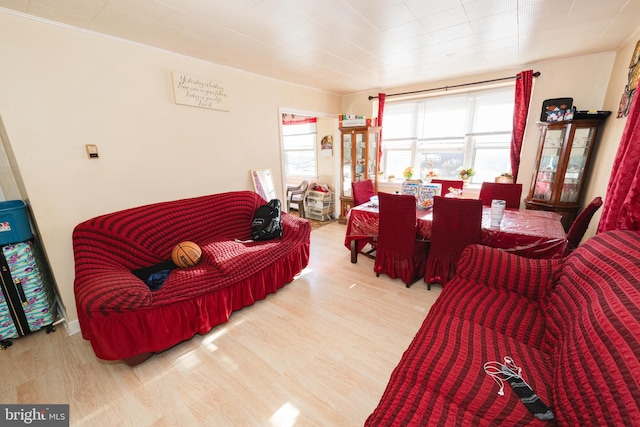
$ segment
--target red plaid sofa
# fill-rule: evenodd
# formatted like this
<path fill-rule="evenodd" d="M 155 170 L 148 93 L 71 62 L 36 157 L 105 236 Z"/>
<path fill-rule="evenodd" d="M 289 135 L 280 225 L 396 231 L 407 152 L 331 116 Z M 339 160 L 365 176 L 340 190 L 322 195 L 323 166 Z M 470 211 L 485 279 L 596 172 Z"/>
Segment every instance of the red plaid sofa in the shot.
<path fill-rule="evenodd" d="M 378 405 L 366 421 L 366 426 L 481 426 L 499 425 L 624 426 L 640 425 L 640 234 L 630 231 L 612 231 L 596 235 L 563 260 L 538 260 L 522 258 L 494 249 L 477 245 L 467 247 L 462 255 L 455 278 L 447 284 L 394 371 Z M 531 396 L 521 399 L 515 388 L 504 382 L 503 396 L 498 394 L 501 382 L 485 372 L 485 364 L 497 361 L 506 366 L 505 357 L 509 357 L 520 370 L 520 376 L 539 398 L 554 415 L 552 421 L 538 419 L 525 403 Z"/>
<path fill-rule="evenodd" d="M 207 333 L 212 327 L 227 321 L 233 311 L 250 305 L 282 287 L 309 264 L 310 226 L 309 221 L 282 213 L 283 239 L 245 243 L 236 240 L 251 240 L 251 224 L 255 210 L 265 202 L 257 194 L 247 191 L 237 191 L 153 204 L 129 209 L 96 217 L 76 226 L 73 233 L 75 268 L 74 290 L 82 334 L 90 342 L 97 357 L 107 360 L 123 359 L 130 364 L 136 364 L 153 354 L 200 334 Z M 154 291 L 131 271 L 170 260 L 172 248 L 185 239 L 197 243 L 202 249 L 201 261 L 194 267 L 173 269 L 160 289 Z"/>

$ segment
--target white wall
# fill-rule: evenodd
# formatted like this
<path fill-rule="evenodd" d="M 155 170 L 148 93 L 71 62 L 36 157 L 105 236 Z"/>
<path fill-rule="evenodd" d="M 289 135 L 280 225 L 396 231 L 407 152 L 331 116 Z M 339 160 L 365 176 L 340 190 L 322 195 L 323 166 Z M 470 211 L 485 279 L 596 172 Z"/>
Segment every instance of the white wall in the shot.
<path fill-rule="evenodd" d="M 316 153 L 318 161 L 318 182 L 321 184 L 327 184 L 333 189 L 340 178 L 335 176 L 340 173 L 336 168 L 336 156 L 340 157 L 340 140 L 336 136 L 338 124 L 337 116 L 333 118 L 319 117 L 317 123 L 317 149 Z M 324 156 L 320 146 L 322 138 L 328 135 L 333 137 L 333 147 L 331 156 Z"/>
<path fill-rule="evenodd" d="M 74 268 L 71 235 L 74 226 L 91 217 L 121 209 L 149 203 L 240 189 L 253 189 L 249 169 L 272 168 L 280 198 L 282 193 L 279 129 L 279 106 L 285 106 L 337 115 L 340 111 L 340 96 L 246 73 L 205 62 L 9 14 L 0 11 L 0 115 L 26 190 L 30 208 L 36 219 L 69 320 L 77 320 L 73 290 Z M 231 101 L 229 112 L 178 105 L 173 102 L 171 75 L 173 71 L 222 82 L 227 86 Z M 88 160 L 84 144 L 98 144 L 99 160 Z"/>

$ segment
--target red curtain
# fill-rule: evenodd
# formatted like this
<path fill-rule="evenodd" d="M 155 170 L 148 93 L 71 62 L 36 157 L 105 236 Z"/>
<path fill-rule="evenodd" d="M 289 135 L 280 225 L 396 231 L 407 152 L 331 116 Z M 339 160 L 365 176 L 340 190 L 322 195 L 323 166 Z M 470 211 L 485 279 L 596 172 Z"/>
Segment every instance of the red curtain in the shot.
<path fill-rule="evenodd" d="M 517 74 L 516 79 L 515 97 L 513 119 L 513 123 L 511 147 L 511 154 L 510 152 L 512 174 L 514 178 L 514 182 L 516 181 L 519 168 L 521 150 L 528 112 L 532 89 L 533 77 L 533 70 L 527 70 Z"/>
<path fill-rule="evenodd" d="M 378 112 L 377 125 L 382 127 L 383 118 L 386 94 L 382 93 L 378 93 Z M 378 143 L 378 162 L 377 160 L 378 168 L 378 172 L 380 169 L 380 165 L 382 154 L 382 128 L 380 131 L 380 135 Z"/>
<path fill-rule="evenodd" d="M 602 212 L 597 232 L 619 229 L 640 231 L 640 107 L 637 94 L 632 102 L 613 166 Z"/>

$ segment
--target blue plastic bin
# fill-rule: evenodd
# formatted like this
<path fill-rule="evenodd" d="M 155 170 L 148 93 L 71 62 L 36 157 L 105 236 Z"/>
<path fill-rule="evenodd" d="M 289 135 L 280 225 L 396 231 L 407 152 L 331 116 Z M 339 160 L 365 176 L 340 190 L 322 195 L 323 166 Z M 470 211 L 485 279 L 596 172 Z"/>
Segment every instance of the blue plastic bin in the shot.
<path fill-rule="evenodd" d="M 0 245 L 5 245 L 24 241 L 32 238 L 32 232 L 27 214 L 26 205 L 23 200 L 12 200 L 10 201 L 4 201 L 0 202 Z"/>

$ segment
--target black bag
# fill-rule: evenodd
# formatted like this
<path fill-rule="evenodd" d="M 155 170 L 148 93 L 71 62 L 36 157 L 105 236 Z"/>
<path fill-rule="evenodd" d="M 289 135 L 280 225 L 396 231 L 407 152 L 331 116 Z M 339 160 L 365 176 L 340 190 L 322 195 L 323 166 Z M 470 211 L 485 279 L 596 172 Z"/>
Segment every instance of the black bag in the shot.
<path fill-rule="evenodd" d="M 266 204 L 261 206 L 256 210 L 252 224 L 252 238 L 257 241 L 264 240 L 268 240 L 283 236 L 283 230 L 281 222 L 281 202 L 277 199 L 272 199 Z"/>

